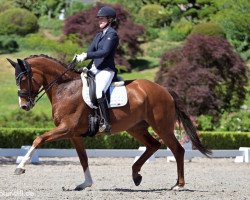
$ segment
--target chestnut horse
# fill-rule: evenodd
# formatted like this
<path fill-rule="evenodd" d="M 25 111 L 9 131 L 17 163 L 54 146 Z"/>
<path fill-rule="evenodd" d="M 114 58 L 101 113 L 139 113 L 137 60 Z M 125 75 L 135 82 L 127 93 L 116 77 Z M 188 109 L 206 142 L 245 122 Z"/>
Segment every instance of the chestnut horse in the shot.
<path fill-rule="evenodd" d="M 82 136 L 88 132 L 88 117 L 92 110 L 84 102 L 82 98 L 82 82 L 80 77 L 80 73 L 75 70 L 70 70 L 62 63 L 55 59 L 45 55 L 36 55 L 22 60 L 18 59 L 17 63 L 7 59 L 15 69 L 16 82 L 19 87 L 18 91 L 20 108 L 28 111 L 35 105 L 35 101 L 41 87 L 46 93 L 52 105 L 52 115 L 56 128 L 37 137 L 33 142 L 32 146 L 16 169 L 14 174 L 21 174 L 25 172 L 25 165 L 31 157 L 35 150 L 45 143 L 61 139 L 70 139 L 75 147 L 83 169 L 85 178 L 82 184 L 78 185 L 75 189 L 80 190 L 91 186 L 93 182 L 91 176 L 88 165 L 88 159 L 84 145 Z M 174 135 L 174 127 L 177 120 L 181 121 L 185 130 L 196 148 L 207 157 L 211 152 L 202 145 L 197 135 L 196 130 L 187 114 L 178 101 L 178 97 L 173 91 L 169 91 L 157 84 L 147 80 L 139 79 L 125 82 L 128 96 L 128 103 L 122 107 L 109 109 L 113 133 L 118 133 L 122 131 L 126 131 L 137 140 L 146 146 L 146 150 L 132 166 L 132 177 L 134 182 L 137 186 L 141 183 L 142 177 L 139 173 L 142 166 L 152 154 L 156 152 L 161 146 L 160 142 L 150 135 L 147 128 L 150 126 L 164 143 L 172 152 L 177 162 L 177 171 L 178 177 L 177 182 L 171 189 L 178 189 L 184 186 L 184 150 Z"/>

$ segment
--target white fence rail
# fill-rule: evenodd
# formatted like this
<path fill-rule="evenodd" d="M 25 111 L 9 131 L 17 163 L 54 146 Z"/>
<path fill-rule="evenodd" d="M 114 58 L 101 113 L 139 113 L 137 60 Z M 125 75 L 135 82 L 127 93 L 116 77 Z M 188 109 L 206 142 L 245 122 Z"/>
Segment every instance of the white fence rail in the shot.
<path fill-rule="evenodd" d="M 144 151 L 146 147 L 141 147 L 137 150 L 138 149 L 87 149 L 87 153 L 88 157 L 137 157 L 141 155 Z M 250 147 L 242 147 L 238 150 L 213 150 L 212 158 L 229 157 L 236 157 L 235 162 L 250 162 Z M 33 155 L 31 161 L 33 163 L 39 162 L 39 157 L 77 157 L 77 153 L 76 153 L 75 149 L 38 149 Z M 18 163 L 27 152 L 30 146 L 22 146 L 22 149 L 4 148 L 0 148 L 0 157 L 18 157 L 17 160 Z M 150 158 L 152 159 L 160 157 L 167 157 L 172 158 L 173 156 L 172 152 L 167 149 L 160 149 Z M 185 150 L 185 159 L 190 160 L 195 157 L 206 157 L 197 150 Z"/>

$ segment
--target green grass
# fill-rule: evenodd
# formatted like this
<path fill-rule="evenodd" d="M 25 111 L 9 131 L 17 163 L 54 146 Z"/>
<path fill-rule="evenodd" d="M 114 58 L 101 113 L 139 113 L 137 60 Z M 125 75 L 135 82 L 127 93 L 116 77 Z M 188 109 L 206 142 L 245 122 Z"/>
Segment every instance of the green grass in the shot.
<path fill-rule="evenodd" d="M 139 71 L 134 71 L 130 73 L 126 73 L 120 74 L 118 75 L 120 76 L 124 79 L 126 80 L 137 79 L 145 79 L 149 80 L 154 81 L 155 75 L 158 70 L 158 68 L 152 68 L 154 69 L 150 69 Z"/>

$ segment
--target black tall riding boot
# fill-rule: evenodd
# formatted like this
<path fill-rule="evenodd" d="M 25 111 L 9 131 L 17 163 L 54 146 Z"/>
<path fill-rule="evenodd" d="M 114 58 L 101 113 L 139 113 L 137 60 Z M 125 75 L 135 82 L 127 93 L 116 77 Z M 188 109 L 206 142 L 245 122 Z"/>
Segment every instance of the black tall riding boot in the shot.
<path fill-rule="evenodd" d="M 98 105 L 100 112 L 101 118 L 102 118 L 100 122 L 99 128 L 99 132 L 111 132 L 110 118 L 109 113 L 107 100 L 106 100 L 105 96 L 99 99 L 97 99 Z"/>

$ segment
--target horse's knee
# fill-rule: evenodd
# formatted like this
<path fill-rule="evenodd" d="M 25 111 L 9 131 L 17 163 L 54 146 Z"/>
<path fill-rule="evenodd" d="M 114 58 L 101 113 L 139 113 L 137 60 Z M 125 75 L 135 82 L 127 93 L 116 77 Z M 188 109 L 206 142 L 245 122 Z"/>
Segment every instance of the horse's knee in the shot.
<path fill-rule="evenodd" d="M 43 137 L 39 136 L 33 141 L 33 145 L 35 148 L 39 148 L 44 142 L 45 141 Z"/>

